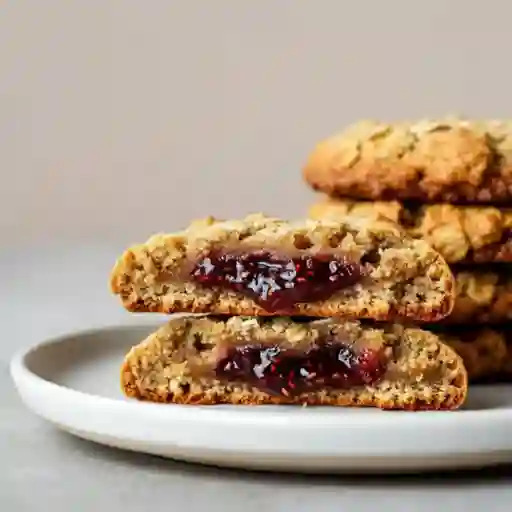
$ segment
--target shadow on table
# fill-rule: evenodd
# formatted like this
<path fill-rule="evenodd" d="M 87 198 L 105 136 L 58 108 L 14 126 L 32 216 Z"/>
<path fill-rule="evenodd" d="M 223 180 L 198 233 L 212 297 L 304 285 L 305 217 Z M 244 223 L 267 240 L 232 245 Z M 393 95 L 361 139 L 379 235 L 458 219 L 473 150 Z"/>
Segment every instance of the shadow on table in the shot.
<path fill-rule="evenodd" d="M 347 475 L 343 474 L 335 475 L 282 473 L 225 468 L 176 461 L 156 456 L 112 448 L 81 439 L 61 431 L 54 431 L 54 435 L 59 436 L 59 442 L 65 444 L 85 458 L 93 458 L 127 467 L 132 466 L 141 469 L 176 472 L 192 476 L 196 475 L 204 478 L 227 479 L 253 481 L 284 481 L 288 484 L 303 484 L 307 480 L 308 485 L 331 485 L 341 481 L 355 485 L 385 484 L 387 486 L 401 486 L 409 484 L 439 487 L 445 485 L 472 485 L 485 483 L 505 481 L 512 481 L 512 465 L 505 465 L 475 470 L 450 471 L 385 475 L 380 474 L 360 475 Z"/>

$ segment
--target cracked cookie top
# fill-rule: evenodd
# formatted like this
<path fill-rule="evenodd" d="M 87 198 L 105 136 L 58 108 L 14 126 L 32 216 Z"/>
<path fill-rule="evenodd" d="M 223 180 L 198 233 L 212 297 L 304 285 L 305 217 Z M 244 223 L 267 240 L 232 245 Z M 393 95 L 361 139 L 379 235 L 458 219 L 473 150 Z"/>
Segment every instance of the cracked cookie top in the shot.
<path fill-rule="evenodd" d="M 412 238 L 395 223 L 384 217 L 345 216 L 341 219 L 287 221 L 259 214 L 254 214 L 238 220 L 220 220 L 211 217 L 193 222 L 188 228 L 176 233 L 154 235 L 145 243 L 128 248 L 118 260 L 111 274 L 111 290 L 121 297 L 124 306 L 131 311 L 218 313 L 227 314 L 279 314 L 319 316 L 343 316 L 388 320 L 397 316 L 435 321 L 448 315 L 454 303 L 453 276 L 444 259 L 425 241 Z"/>
<path fill-rule="evenodd" d="M 372 120 L 360 121 L 317 145 L 309 156 L 303 170 L 304 179 L 315 189 L 333 195 L 364 199 L 392 199 L 463 203 L 503 202 L 512 200 L 512 121 L 489 120 L 485 121 L 469 120 L 453 117 L 443 119 L 388 123 Z"/>
<path fill-rule="evenodd" d="M 512 262 L 512 209 L 500 209 L 490 206 L 470 206 L 452 205 L 444 203 L 412 206 L 395 201 L 380 201 L 374 202 L 327 198 L 309 207 L 310 218 L 321 219 L 334 219 L 348 215 L 355 215 L 365 217 L 384 216 L 397 223 L 413 237 L 424 239 L 445 258 L 448 263 L 472 262 L 476 263 L 499 262 Z"/>
<path fill-rule="evenodd" d="M 423 241 L 414 239 L 407 234 L 394 222 L 380 215 L 369 217 L 355 215 L 332 219 L 287 221 L 258 213 L 236 220 L 221 220 L 211 217 L 194 221 L 185 230 L 170 234 L 158 234 L 150 237 L 146 243 L 131 247 L 123 256 L 114 269 L 114 276 L 118 275 L 129 260 L 140 256 L 149 271 L 156 266 L 172 267 L 174 262 L 186 259 L 195 259 L 199 255 L 219 247 L 236 251 L 266 249 L 288 254 L 312 254 L 340 251 L 355 261 L 377 258 L 373 251 L 380 250 L 378 257 L 378 273 L 384 276 L 401 275 L 406 279 L 413 276 L 418 266 L 418 261 L 427 266 L 436 260 L 444 267 L 445 263 L 436 251 Z"/>

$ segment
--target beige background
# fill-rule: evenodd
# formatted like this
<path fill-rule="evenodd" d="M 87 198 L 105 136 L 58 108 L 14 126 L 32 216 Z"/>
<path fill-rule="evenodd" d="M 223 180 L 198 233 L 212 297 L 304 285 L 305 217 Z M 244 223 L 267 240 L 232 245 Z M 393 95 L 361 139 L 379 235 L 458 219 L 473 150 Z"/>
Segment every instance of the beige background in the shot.
<path fill-rule="evenodd" d="M 505 0 L 71 0 L 0 0 L 0 315 L 2 322 L 0 349 L 0 510 L 4 511 L 105 512 L 164 510 L 241 512 L 375 510 L 411 511 L 490 512 L 511 511 L 511 470 L 485 470 L 485 474 L 394 478 L 299 478 L 226 472 L 187 466 L 108 449 L 64 435 L 23 408 L 8 375 L 8 362 L 14 352 L 48 337 L 101 325 L 140 321 L 140 316 L 127 313 L 106 287 L 113 259 L 126 244 L 143 239 L 154 231 L 175 228 L 202 214 L 241 215 L 254 209 L 287 215 L 301 215 L 313 195 L 301 181 L 299 169 L 314 142 L 356 118 L 368 116 L 398 118 L 464 111 L 473 116 L 512 116 L 511 90 L 512 2 Z M 37 244 L 28 250 L 15 244 Z"/>
<path fill-rule="evenodd" d="M 103 240 L 136 241 L 155 231 L 177 228 L 193 217 L 209 214 L 228 216 L 259 210 L 287 216 L 302 214 L 312 195 L 301 181 L 300 168 L 313 143 L 355 119 L 368 116 L 394 118 L 462 112 L 477 116 L 512 116 L 511 91 L 512 5 L 503 0 L 481 2 L 432 0 L 428 2 L 395 1 L 259 0 L 176 1 L 170 0 L 5 0 L 0 3 L 0 228 L 3 240 L 21 243 L 68 237 Z"/>

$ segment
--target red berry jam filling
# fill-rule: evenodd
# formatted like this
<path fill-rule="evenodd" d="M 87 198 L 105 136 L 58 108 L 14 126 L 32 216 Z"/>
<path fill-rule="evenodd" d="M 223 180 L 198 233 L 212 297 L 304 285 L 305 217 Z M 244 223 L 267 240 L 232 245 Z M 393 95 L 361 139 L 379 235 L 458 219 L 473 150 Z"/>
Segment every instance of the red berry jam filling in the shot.
<path fill-rule="evenodd" d="M 217 378 L 228 381 L 246 382 L 268 393 L 288 396 L 315 390 L 321 388 L 349 388 L 373 384 L 381 378 L 385 372 L 385 364 L 380 351 L 366 349 L 356 353 L 352 348 L 345 344 L 337 342 L 330 342 L 303 352 L 290 349 L 283 349 L 277 346 L 248 345 L 230 348 L 225 356 L 218 361 L 215 371 Z"/>
<path fill-rule="evenodd" d="M 258 251 L 249 253 L 235 254 L 216 252 L 210 253 L 197 262 L 191 273 L 192 278 L 203 286 L 227 288 L 246 295 L 256 301 L 263 309 L 272 312 L 292 310 L 297 303 L 325 300 L 337 291 L 355 284 L 363 278 L 363 268 L 360 264 L 347 261 L 342 258 L 329 255 L 307 255 L 291 258 L 284 258 L 267 251 Z"/>

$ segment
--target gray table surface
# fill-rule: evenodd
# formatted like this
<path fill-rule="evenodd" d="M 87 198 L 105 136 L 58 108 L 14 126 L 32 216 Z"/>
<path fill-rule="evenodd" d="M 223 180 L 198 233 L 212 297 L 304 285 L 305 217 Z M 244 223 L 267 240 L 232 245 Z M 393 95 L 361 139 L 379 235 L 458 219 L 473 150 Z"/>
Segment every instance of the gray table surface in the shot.
<path fill-rule="evenodd" d="M 462 473 L 391 477 L 306 476 L 267 474 L 201 467 L 113 449 L 77 439 L 54 428 L 25 409 L 12 386 L 8 370 L 8 363 L 14 351 L 46 337 L 93 326 L 134 321 L 109 294 L 106 285 L 106 276 L 119 247 L 78 249 L 0 251 L 0 300 L 3 331 L 0 346 L 0 510 L 17 512 L 42 510 L 47 507 L 56 511 L 138 511 L 147 509 L 228 511 L 329 511 L 356 510 L 360 512 L 380 510 L 409 511 L 506 511 L 512 508 L 512 467 Z M 70 287 L 70 283 L 80 283 L 80 287 Z"/>

